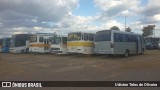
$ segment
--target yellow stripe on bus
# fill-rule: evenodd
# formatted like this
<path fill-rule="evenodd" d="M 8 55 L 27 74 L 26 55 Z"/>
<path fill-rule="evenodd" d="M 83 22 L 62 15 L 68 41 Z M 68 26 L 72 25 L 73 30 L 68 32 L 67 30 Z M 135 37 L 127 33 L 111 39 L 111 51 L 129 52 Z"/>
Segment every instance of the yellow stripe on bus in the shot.
<path fill-rule="evenodd" d="M 50 47 L 50 44 L 29 44 L 29 47 Z"/>
<path fill-rule="evenodd" d="M 94 46 L 94 42 L 67 42 L 67 46 L 79 46 L 92 47 Z"/>

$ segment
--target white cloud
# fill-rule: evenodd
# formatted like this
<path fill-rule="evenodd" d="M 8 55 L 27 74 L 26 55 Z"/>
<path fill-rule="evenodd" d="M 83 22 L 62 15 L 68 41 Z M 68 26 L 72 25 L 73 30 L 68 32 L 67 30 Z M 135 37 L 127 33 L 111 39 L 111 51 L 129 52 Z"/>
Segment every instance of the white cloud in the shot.
<path fill-rule="evenodd" d="M 13 34 L 22 34 L 24 32 L 19 32 L 21 31 L 17 32 L 13 32 Z"/>
<path fill-rule="evenodd" d="M 27 20 L 29 22 L 48 22 L 58 22 L 63 17 L 67 14 L 71 12 L 74 8 L 78 7 L 78 0 L 68 0 L 70 1 L 62 0 L 31 0 L 33 1 L 27 0 L 14 0 L 16 1 L 10 0 L 1 0 L 0 3 L 0 21 L 6 26 L 10 26 L 19 25 L 19 23 L 23 23 L 24 22 Z M 28 26 L 29 23 L 25 23 L 24 26 Z"/>
<path fill-rule="evenodd" d="M 154 15 L 153 18 L 154 20 L 159 21 L 160 21 L 160 14 L 156 14 L 158 15 Z"/>
<path fill-rule="evenodd" d="M 124 24 L 120 23 L 115 20 L 112 20 L 108 21 L 106 23 L 102 24 L 101 28 L 102 26 L 102 29 L 109 29 L 113 26 L 116 26 L 120 28 L 120 30 L 124 31 Z"/>
<path fill-rule="evenodd" d="M 37 31 L 42 30 L 42 27 L 33 27 L 33 29 Z"/>
<path fill-rule="evenodd" d="M 113 16 L 120 15 L 118 14 L 125 12 L 126 10 L 128 14 L 129 13 L 135 12 L 139 10 L 140 1 L 138 0 L 131 0 L 133 1 L 127 0 L 95 0 L 95 2 L 96 6 L 100 8 L 103 12 L 103 13 L 107 13 L 105 14 L 109 16 Z"/>
<path fill-rule="evenodd" d="M 144 16 L 144 18 L 143 16 L 140 20 L 142 25 L 143 24 L 155 24 L 159 23 L 160 19 L 160 5 L 159 0 L 149 0 L 147 5 L 144 7 L 142 9 L 140 13 L 140 14 Z"/>
<path fill-rule="evenodd" d="M 141 33 L 141 29 L 145 26 L 149 24 L 154 24 L 156 25 L 156 29 L 159 28 L 160 24 L 159 25 L 160 17 L 160 5 L 159 0 L 149 0 L 147 5 L 145 6 L 140 6 L 140 5 L 142 1 L 138 0 L 131 0 L 133 1 L 127 0 L 94 0 L 95 5 L 99 10 L 96 15 L 88 16 L 74 15 L 73 11 L 74 9 L 79 7 L 79 0 L 31 0 L 33 1 L 27 0 L 1 0 L 0 3 L 0 36 L 9 36 L 13 34 L 20 33 L 37 33 L 35 32 L 51 33 L 56 32 L 60 34 L 66 34 L 69 32 L 76 31 L 80 31 L 95 32 L 99 30 L 110 29 L 110 27 L 114 26 L 118 26 L 121 30 L 124 30 L 124 23 L 118 20 L 115 20 L 119 17 L 120 18 L 127 16 L 131 18 L 134 16 L 138 17 L 139 20 L 128 21 L 129 25 L 127 26 L 131 27 L 132 31 L 135 32 Z"/>
<path fill-rule="evenodd" d="M 25 30 L 25 32 L 33 32 L 36 30 L 40 30 L 43 28 L 51 28 L 51 24 L 54 23 L 56 23 L 62 20 L 62 18 L 68 14 L 71 14 L 72 10 L 73 10 L 78 7 L 79 7 L 79 0 L 41 0 L 0 0 L 0 22 L 2 23 L 0 26 L 0 35 L 3 35 L 4 32 L 6 35 L 8 31 L 9 32 L 15 32 L 15 28 L 17 33 L 19 29 L 20 28 L 24 26 L 22 34 Z M 9 36 L 11 34 L 9 33 L 8 33 Z M 31 31 L 32 30 L 34 31 Z M 44 31 L 45 33 L 45 30 Z"/>
<path fill-rule="evenodd" d="M 146 16 L 152 16 L 158 14 L 160 14 L 160 6 L 159 8 L 160 5 L 159 0 L 149 0 L 147 5 L 145 5 L 147 6 L 143 8 L 142 14 L 144 14 Z"/>

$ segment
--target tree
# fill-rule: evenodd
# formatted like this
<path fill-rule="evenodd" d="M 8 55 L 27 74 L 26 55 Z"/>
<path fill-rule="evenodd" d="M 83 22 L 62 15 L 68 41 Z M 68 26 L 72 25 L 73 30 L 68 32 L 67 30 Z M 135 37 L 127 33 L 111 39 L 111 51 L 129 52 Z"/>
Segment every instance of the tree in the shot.
<path fill-rule="evenodd" d="M 155 25 L 149 25 L 145 27 L 144 26 L 142 30 L 143 32 L 142 36 L 145 37 L 150 37 L 148 36 L 153 35 L 153 31 L 155 27 Z"/>
<path fill-rule="evenodd" d="M 109 29 L 111 30 L 121 30 L 116 26 L 114 26 Z"/>
<path fill-rule="evenodd" d="M 132 28 L 128 27 L 124 30 L 127 32 L 131 32 L 131 29 Z"/>

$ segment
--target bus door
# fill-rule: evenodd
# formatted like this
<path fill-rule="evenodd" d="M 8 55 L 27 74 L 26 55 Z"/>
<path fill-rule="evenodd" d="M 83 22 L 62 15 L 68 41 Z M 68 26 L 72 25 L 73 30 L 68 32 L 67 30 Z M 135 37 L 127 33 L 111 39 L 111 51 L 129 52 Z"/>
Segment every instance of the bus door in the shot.
<path fill-rule="evenodd" d="M 46 47 L 47 41 L 44 37 L 44 52 L 45 52 L 47 48 Z"/>
<path fill-rule="evenodd" d="M 49 39 L 46 39 L 45 37 L 44 42 L 44 50 L 46 53 L 49 49 L 49 45 L 48 47 L 49 43 Z"/>

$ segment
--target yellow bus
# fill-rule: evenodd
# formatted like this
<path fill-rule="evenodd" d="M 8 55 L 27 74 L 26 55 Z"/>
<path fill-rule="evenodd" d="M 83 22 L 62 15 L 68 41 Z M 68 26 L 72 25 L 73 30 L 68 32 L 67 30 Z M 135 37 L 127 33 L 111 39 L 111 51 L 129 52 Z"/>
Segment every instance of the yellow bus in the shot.
<path fill-rule="evenodd" d="M 67 45 L 67 53 L 72 53 L 87 54 L 93 54 L 94 52 L 94 38 L 95 34 L 91 33 L 79 32 L 73 32 L 68 34 Z"/>

